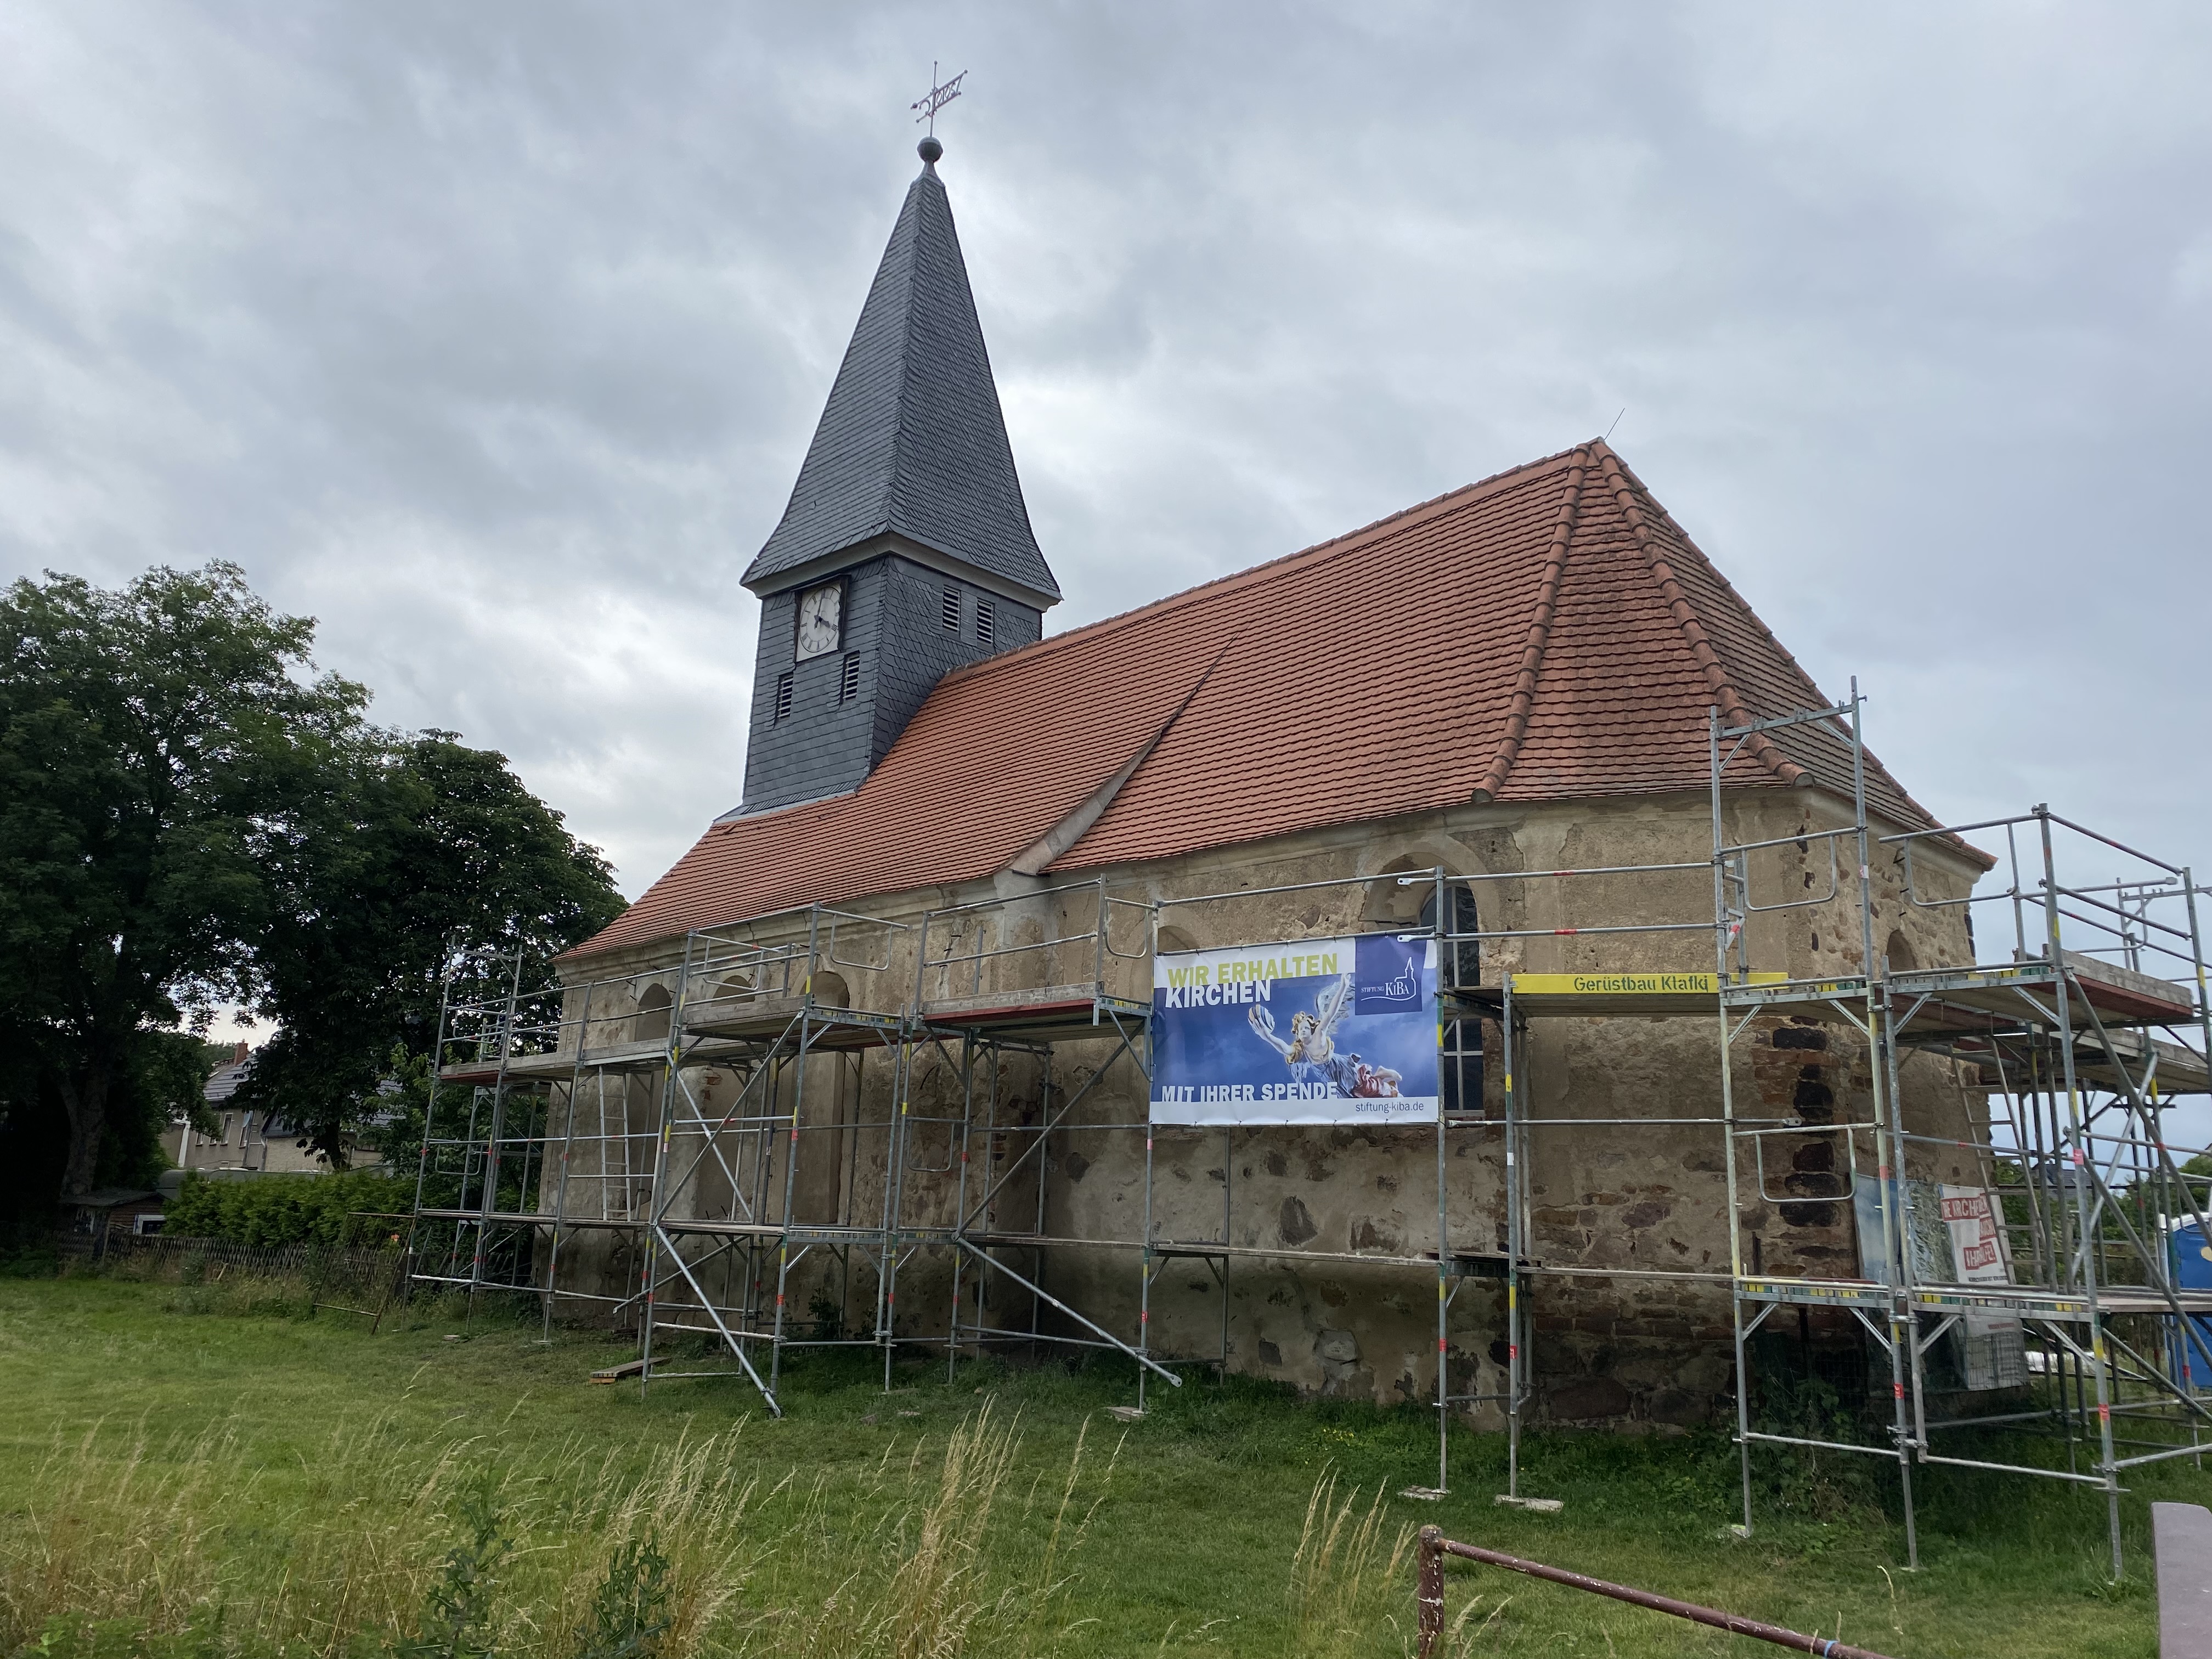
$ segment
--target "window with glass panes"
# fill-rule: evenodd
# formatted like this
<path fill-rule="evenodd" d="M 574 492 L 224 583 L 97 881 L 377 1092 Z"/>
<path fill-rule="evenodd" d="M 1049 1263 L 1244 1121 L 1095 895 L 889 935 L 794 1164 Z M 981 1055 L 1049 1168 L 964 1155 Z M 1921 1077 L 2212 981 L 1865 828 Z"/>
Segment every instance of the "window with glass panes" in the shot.
<path fill-rule="evenodd" d="M 1443 1109 L 1447 1113 L 1481 1114 L 1484 1110 L 1482 1021 L 1471 1018 L 1441 1021 L 1439 1032 Z M 1480 941 L 1472 938 L 1443 940 L 1439 951 L 1439 981 L 1442 986 L 1474 986 L 1480 983 Z M 1468 886 L 1449 884 L 1450 934 L 1471 935 L 1479 930 L 1476 901 Z M 1432 889 L 1421 907 L 1420 926 L 1433 931 L 1437 917 L 1437 896 Z"/>

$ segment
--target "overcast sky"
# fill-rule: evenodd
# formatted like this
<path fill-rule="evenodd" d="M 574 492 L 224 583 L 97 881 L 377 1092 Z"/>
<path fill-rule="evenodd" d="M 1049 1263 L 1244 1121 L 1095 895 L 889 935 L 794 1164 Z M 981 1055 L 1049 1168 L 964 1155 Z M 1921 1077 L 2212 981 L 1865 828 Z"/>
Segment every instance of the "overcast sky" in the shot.
<path fill-rule="evenodd" d="M 756 607 L 737 578 L 777 519 L 908 178 L 932 60 L 970 75 L 940 125 L 944 164 L 1037 536 L 1068 596 L 1048 623 L 1063 629 L 1326 537 L 1604 430 L 1831 694 L 1862 677 L 1873 744 L 1931 810 L 1956 822 L 2048 802 L 2207 870 L 2207 455 L 2212 453 L 2212 8 L 2179 5 L 958 5 L 122 3 L 17 0 L 0 11 L 0 575 L 62 568 L 114 583 L 153 562 L 234 558 L 275 604 L 320 619 L 320 660 L 373 686 L 380 718 L 497 747 L 640 891 L 738 794 Z"/>

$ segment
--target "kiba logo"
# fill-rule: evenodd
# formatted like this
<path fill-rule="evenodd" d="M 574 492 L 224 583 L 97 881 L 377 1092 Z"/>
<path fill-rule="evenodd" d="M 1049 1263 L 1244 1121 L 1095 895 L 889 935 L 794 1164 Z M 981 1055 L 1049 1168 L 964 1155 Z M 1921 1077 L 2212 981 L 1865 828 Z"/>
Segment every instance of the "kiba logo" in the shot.
<path fill-rule="evenodd" d="M 1409 1006 L 1418 1005 L 1421 999 L 1421 975 L 1418 967 L 1409 961 L 1401 964 L 1398 972 L 1385 978 L 1360 981 L 1356 988 L 1358 997 L 1364 1002 L 1400 1003 Z"/>

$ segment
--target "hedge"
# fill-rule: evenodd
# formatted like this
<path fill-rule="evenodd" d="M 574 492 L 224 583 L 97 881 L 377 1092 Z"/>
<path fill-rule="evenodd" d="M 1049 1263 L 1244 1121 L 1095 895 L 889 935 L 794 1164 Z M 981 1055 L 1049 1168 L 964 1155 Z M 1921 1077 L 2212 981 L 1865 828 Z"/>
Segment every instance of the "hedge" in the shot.
<path fill-rule="evenodd" d="M 362 1172 L 212 1180 L 188 1172 L 179 1196 L 165 1206 L 164 1232 L 258 1246 L 352 1243 L 380 1231 L 378 1223 L 354 1220 L 356 1212 L 407 1213 L 413 1210 L 414 1182 Z"/>

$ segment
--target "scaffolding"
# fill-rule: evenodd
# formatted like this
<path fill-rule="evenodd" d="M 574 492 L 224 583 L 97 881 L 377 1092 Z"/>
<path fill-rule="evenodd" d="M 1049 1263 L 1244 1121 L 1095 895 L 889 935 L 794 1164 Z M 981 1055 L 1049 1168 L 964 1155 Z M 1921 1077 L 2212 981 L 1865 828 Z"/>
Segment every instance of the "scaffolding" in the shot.
<path fill-rule="evenodd" d="M 1754 1524 L 1753 1450 L 1838 1449 L 1894 1464 L 1910 1565 L 1917 1564 L 1914 1471 L 1943 1464 L 2074 1482 L 2106 1493 L 2116 1574 L 2125 1471 L 2203 1450 L 2208 1409 L 2186 1367 L 2212 1292 L 2183 1285 L 2175 1241 L 2205 1223 L 2208 1179 L 2185 1174 L 2162 1120 L 2176 1095 L 2206 1093 L 2212 1022 L 2193 877 L 2051 813 L 1884 833 L 1870 816 L 1857 687 L 1847 702 L 1739 726 L 1710 714 L 1711 856 L 1547 871 L 1393 870 L 1232 890 L 1143 896 L 1097 877 L 925 910 L 905 921 L 817 904 L 688 936 L 676 956 L 588 980 L 456 958 L 441 1023 L 423 1139 L 413 1276 L 427 1286 L 534 1295 L 548 1327 L 563 1309 L 635 1331 L 639 1382 L 737 1373 L 777 1415 L 786 1350 L 874 1349 L 889 1389 L 896 1352 L 1082 1349 L 1130 1360 L 1138 1412 L 1150 1387 L 1233 1363 L 1231 1282 L 1255 1267 L 1391 1275 L 1436 1287 L 1437 1486 L 1449 1488 L 1454 1421 L 1482 1407 L 1504 1422 L 1507 1502 L 1528 1502 L 1522 1430 L 1537 1409 L 1537 1309 L 1567 1295 L 1642 1285 L 1711 1305 L 1732 1377 L 1745 1536 Z M 1164 929 L 1224 945 L 1250 943 L 1254 902 L 1296 896 L 1327 919 L 1437 941 L 1443 1102 L 1433 1125 L 1384 1128 L 1409 1176 L 1433 1143 L 1435 1248 L 1388 1243 L 1339 1251 L 1239 1238 L 1236 1141 L 1267 1127 L 1152 1121 L 1154 965 Z M 1555 1140 L 1710 1138 L 1727 1267 L 1548 1257 L 1532 1223 L 1536 1156 Z M 1714 1031 L 1711 1106 L 1660 1116 L 1540 1108 L 1532 1030 L 1591 1018 L 1674 1021 Z M 1782 1309 L 1860 1333 L 1887 1383 L 1883 1436 L 1784 1431 L 1754 1413 L 1759 1342 Z M 1777 1109 L 1746 1081 L 1759 1039 L 1840 1032 L 1865 1058 L 1865 1109 L 1830 1114 Z M 1731 828 L 1732 765 L 1779 732 L 1822 760 L 1824 823 L 1749 839 Z M 2001 911 L 2012 920 L 2009 960 L 1917 966 L 1877 948 L 1877 900 L 1923 914 Z M 1763 1261 L 1753 1213 L 1810 1205 L 1850 1209 L 1858 1272 L 1815 1274 Z M 1755 963 L 1783 912 L 1808 911 L 1857 935 L 1850 972 L 1797 978 Z M 1077 1227 L 1067 1194 L 1101 1137 L 1128 1144 L 1128 1225 Z M 1159 1342 L 1154 1306 L 1162 1275 L 1178 1263 L 1201 1267 L 1220 1304 L 1197 1352 Z M 1221 1142 L 1218 1225 L 1158 1200 L 1159 1148 Z M 1905 1069 L 1923 1055 L 1957 1088 L 1961 1135 L 1907 1123 Z M 2002 888 L 1945 892 L 1927 867 L 2000 830 Z M 1944 1416 L 1964 1367 L 1985 1387 L 2014 1359 L 2016 1411 Z M 1966 1455 L 1990 1429 L 2048 1431 L 2062 1443 L 2047 1464 Z M 1516 894 L 1526 921 L 1543 889 L 1553 926 L 1482 927 L 1486 895 Z M 1977 1178 L 1954 1194 L 1915 1172 L 1940 1153 L 1970 1159 Z M 1497 1388 L 1455 1342 L 1473 1327 L 1504 1347 Z M 2112 881 L 2063 881 L 2083 849 L 2126 866 Z M 1479 1202 L 1454 1204 L 1451 1170 L 1463 1162 L 1489 1182 Z M 1989 1240 L 1966 1268 L 1945 1237 L 1979 1222 Z M 1566 951 L 1600 953 L 1598 968 L 1554 972 Z"/>

